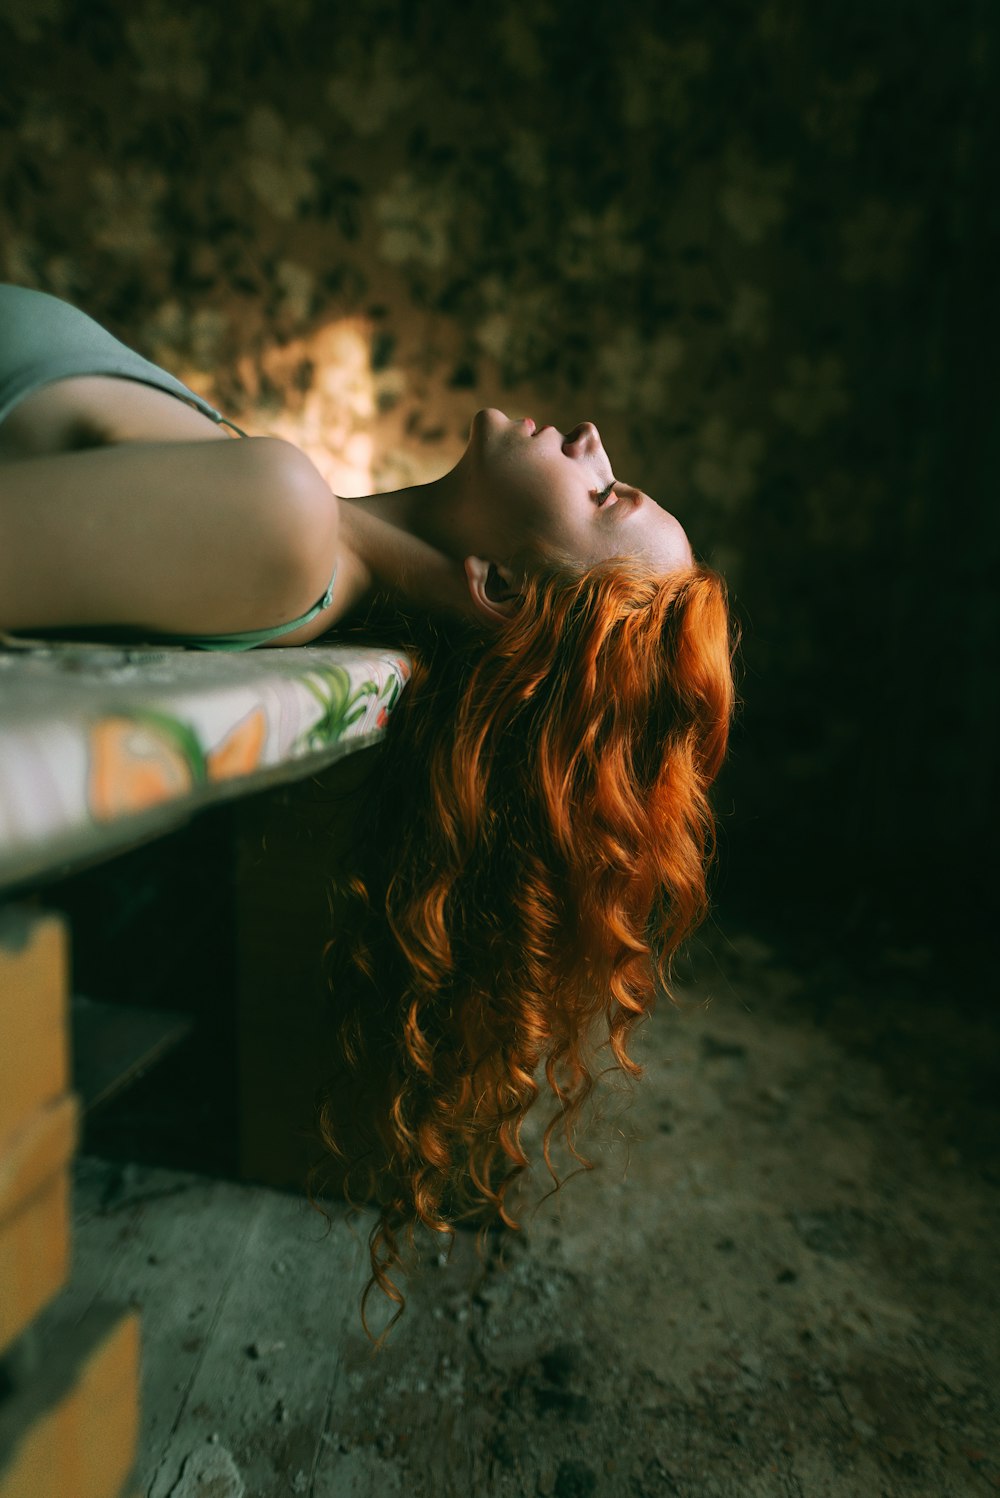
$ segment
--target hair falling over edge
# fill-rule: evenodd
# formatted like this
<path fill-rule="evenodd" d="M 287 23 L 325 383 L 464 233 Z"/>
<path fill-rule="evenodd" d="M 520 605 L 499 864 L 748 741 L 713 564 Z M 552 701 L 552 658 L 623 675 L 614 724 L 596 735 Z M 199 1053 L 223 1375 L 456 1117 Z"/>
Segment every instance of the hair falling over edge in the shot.
<path fill-rule="evenodd" d="M 336 1018 L 339 1071 L 318 1097 L 317 1133 L 328 1156 L 310 1171 L 308 1200 L 325 1216 L 311 1189 L 318 1171 L 336 1161 L 337 1188 L 351 1205 L 376 1203 L 380 1214 L 369 1236 L 370 1277 L 361 1298 L 361 1324 L 372 1341 L 365 1310 L 376 1284 L 398 1308 L 374 1346 L 379 1349 L 407 1305 L 389 1272 L 403 1266 L 401 1232 L 412 1250 L 417 1222 L 454 1240 L 456 1222 L 478 1221 L 477 1251 L 498 1221 L 519 1230 L 504 1204 L 509 1188 L 530 1163 L 521 1142 L 521 1127 L 545 1080 L 558 1105 L 544 1132 L 542 1154 L 557 1191 L 562 1186 L 551 1160 L 551 1138 L 560 1124 L 570 1152 L 585 1170 L 593 1165 L 573 1147 L 572 1130 L 594 1086 L 595 1030 L 628 1077 L 643 1075 L 626 1050 L 631 1031 L 662 990 L 669 998 L 674 954 L 709 912 L 706 876 L 716 852 L 715 821 L 707 793 L 724 760 L 734 705 L 733 660 L 737 638 L 723 576 L 701 564 L 665 575 L 620 557 L 582 570 L 555 563 L 532 570 L 516 613 L 492 634 L 428 617 L 409 620 L 411 639 L 402 639 L 398 617 L 387 639 L 410 654 L 413 673 L 390 718 L 351 868 L 330 881 L 343 903 L 324 957 Z"/>

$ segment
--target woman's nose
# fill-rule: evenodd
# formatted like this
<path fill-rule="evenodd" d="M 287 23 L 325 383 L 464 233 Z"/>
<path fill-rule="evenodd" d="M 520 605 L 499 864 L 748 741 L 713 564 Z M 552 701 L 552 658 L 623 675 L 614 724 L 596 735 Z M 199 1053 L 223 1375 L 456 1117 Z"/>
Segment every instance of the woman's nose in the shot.
<path fill-rule="evenodd" d="M 595 425 L 591 422 L 584 422 L 579 424 L 568 433 L 564 442 L 564 448 L 574 445 L 582 440 L 586 445 L 600 444 L 600 435 Z"/>

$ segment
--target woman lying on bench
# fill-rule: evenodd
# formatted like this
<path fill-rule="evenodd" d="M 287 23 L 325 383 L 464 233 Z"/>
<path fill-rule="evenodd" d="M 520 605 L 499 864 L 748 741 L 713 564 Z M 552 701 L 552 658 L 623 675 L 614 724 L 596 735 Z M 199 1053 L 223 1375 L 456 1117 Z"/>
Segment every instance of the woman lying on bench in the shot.
<path fill-rule="evenodd" d="M 586 421 L 565 432 L 486 407 L 473 415 L 466 449 L 453 469 L 429 483 L 355 499 L 335 496 L 308 457 L 285 439 L 246 435 L 177 379 L 125 346 L 81 310 L 42 292 L 0 284 L 0 630 L 125 633 L 223 651 L 305 644 L 334 629 L 333 641 L 380 640 L 410 652 L 414 672 L 391 717 L 371 794 L 359 800 L 358 865 L 339 880 L 353 913 L 327 948 L 342 1064 L 317 1114 L 323 1144 L 344 1169 L 342 1190 L 380 1205 L 362 1311 L 375 1284 L 399 1306 L 383 1338 L 406 1306 L 390 1275 L 417 1223 L 450 1235 L 461 1220 L 515 1227 L 503 1199 L 528 1162 L 519 1134 L 544 1077 L 559 1106 L 545 1131 L 543 1157 L 558 1186 L 549 1147 L 558 1124 L 575 1159 L 572 1128 L 592 1087 L 598 1045 L 631 1077 L 642 1073 L 626 1050 L 631 1029 L 670 985 L 674 954 L 708 912 L 707 874 L 716 846 L 708 790 L 724 759 L 734 702 L 732 664 L 737 635 L 721 575 L 696 560 L 679 520 L 615 474 L 596 427 Z"/>

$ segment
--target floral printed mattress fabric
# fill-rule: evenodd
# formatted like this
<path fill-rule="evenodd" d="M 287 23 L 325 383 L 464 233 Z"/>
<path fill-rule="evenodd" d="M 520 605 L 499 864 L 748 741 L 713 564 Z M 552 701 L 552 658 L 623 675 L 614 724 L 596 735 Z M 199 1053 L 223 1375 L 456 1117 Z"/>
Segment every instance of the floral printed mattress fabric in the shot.
<path fill-rule="evenodd" d="M 64 872 L 63 866 L 123 847 L 181 824 L 206 805 L 320 770 L 344 755 L 377 742 L 412 669 L 406 655 L 373 647 L 317 646 L 209 657 L 180 647 L 44 644 L 28 648 L 0 648 L 0 887 Z"/>

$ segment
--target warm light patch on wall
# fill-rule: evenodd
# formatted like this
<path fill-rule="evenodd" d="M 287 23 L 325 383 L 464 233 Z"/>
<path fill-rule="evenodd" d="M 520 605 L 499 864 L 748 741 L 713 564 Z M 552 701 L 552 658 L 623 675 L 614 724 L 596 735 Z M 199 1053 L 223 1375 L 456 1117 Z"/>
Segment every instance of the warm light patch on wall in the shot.
<path fill-rule="evenodd" d="M 241 424 L 255 433 L 284 437 L 306 452 L 335 493 L 350 496 L 373 493 L 374 422 L 377 414 L 377 377 L 371 369 L 371 326 L 366 318 L 344 318 L 318 329 L 314 333 L 240 361 L 237 368 L 251 399 Z"/>
<path fill-rule="evenodd" d="M 419 373 L 411 379 L 410 370 L 421 365 L 417 349 L 426 330 L 419 328 L 396 362 L 372 368 L 373 325 L 366 317 L 354 316 L 340 318 L 289 342 L 245 353 L 235 361 L 235 373 L 245 395 L 235 403 L 216 389 L 211 369 L 182 366 L 180 360 L 163 360 L 191 388 L 208 396 L 229 418 L 252 435 L 279 435 L 305 451 L 335 493 L 350 498 L 430 482 L 455 465 L 465 449 L 473 409 L 467 392 L 437 388 L 430 402 Z"/>

